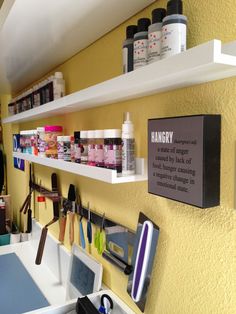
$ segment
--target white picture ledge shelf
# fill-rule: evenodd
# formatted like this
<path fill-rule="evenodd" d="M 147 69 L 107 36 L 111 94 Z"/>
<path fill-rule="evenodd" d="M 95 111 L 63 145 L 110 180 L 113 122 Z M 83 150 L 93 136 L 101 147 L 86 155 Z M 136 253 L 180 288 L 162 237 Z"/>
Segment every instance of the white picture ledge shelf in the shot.
<path fill-rule="evenodd" d="M 14 152 L 13 157 L 21 159 L 38 164 L 49 167 L 57 169 L 78 175 L 84 176 L 90 178 L 112 184 L 124 183 L 128 183 L 142 181 L 147 181 L 147 173 L 146 160 L 142 158 L 136 158 L 136 174 L 131 176 L 121 176 L 117 174 L 117 171 L 98 167 L 89 166 L 72 162 L 68 162 L 60 160 L 40 157 L 28 154 Z"/>
<path fill-rule="evenodd" d="M 127 100 L 162 92 L 225 78 L 235 76 L 236 74 L 236 42 L 223 45 L 220 40 L 213 40 L 166 59 L 158 61 L 144 67 L 93 86 L 87 88 L 41 106 L 3 119 L 3 123 L 15 123 L 33 120 L 73 112 L 79 111 L 95 107 Z"/>

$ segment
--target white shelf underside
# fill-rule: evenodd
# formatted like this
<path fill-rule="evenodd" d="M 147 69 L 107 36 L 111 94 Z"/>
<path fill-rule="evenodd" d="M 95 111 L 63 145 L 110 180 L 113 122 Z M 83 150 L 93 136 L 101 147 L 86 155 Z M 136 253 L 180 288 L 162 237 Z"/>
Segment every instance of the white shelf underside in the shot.
<path fill-rule="evenodd" d="M 146 163 L 144 159 L 140 158 L 136 158 L 136 174 L 131 176 L 119 176 L 115 170 L 113 170 L 97 167 L 89 166 L 81 164 L 53 159 L 48 158 L 44 158 L 28 154 L 22 153 L 17 153 L 13 152 L 13 157 L 21 159 L 41 165 L 57 169 L 78 175 L 84 176 L 90 178 L 112 184 L 125 183 L 142 181 L 146 181 L 147 179 Z"/>

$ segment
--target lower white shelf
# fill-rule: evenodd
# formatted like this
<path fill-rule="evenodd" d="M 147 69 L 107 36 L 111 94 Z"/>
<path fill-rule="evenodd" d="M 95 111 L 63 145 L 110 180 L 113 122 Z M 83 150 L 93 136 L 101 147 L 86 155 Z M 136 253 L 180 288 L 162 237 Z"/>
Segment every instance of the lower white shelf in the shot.
<path fill-rule="evenodd" d="M 143 181 L 147 181 L 147 171 L 146 160 L 142 158 L 136 158 L 136 174 L 131 176 L 122 176 L 118 174 L 116 170 L 112 170 L 104 168 L 89 166 L 72 162 L 68 162 L 60 160 L 40 157 L 28 154 L 23 153 L 13 152 L 13 157 L 29 161 L 34 163 L 53 168 L 61 170 L 78 175 L 84 176 L 90 178 L 112 184 L 125 183 Z"/>

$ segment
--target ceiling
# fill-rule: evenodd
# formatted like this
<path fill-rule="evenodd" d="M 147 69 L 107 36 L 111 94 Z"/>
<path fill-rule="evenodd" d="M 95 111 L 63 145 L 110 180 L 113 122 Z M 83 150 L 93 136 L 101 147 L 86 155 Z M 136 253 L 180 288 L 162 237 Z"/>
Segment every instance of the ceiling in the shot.
<path fill-rule="evenodd" d="M 16 93 L 31 83 L 44 75 L 49 71 L 66 60 L 127 19 L 153 2 L 155 0 L 42 0 L 5 0 L 0 10 L 0 93 Z"/>

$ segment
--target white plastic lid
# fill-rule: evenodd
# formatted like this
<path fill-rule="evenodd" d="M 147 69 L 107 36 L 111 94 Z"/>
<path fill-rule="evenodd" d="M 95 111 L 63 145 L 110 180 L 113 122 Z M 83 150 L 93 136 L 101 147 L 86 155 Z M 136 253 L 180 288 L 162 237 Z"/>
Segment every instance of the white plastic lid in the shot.
<path fill-rule="evenodd" d="M 43 127 L 37 127 L 37 132 L 45 132 L 45 128 Z"/>
<path fill-rule="evenodd" d="M 60 142 L 58 141 L 63 141 L 64 140 L 64 136 L 57 136 L 57 141 Z"/>
<path fill-rule="evenodd" d="M 99 138 L 104 138 L 104 130 L 95 130 L 94 138 L 101 139 Z"/>
<path fill-rule="evenodd" d="M 63 140 L 66 142 L 70 142 L 71 140 L 71 136 L 63 136 Z"/>
<path fill-rule="evenodd" d="M 28 131 L 30 135 L 31 134 L 36 135 L 37 134 L 37 130 L 35 128 L 34 130 L 30 130 Z"/>
<path fill-rule="evenodd" d="M 121 130 L 119 129 L 105 129 L 104 132 L 104 138 L 121 138 Z"/>
<path fill-rule="evenodd" d="M 87 132 L 89 131 L 80 131 L 80 138 L 87 138 Z"/>
<path fill-rule="evenodd" d="M 130 119 L 130 114 L 129 112 L 125 112 L 124 115 L 124 121 L 122 127 L 122 138 L 125 134 L 128 135 L 133 135 L 134 127 L 132 121 Z"/>
<path fill-rule="evenodd" d="M 55 78 L 59 78 L 62 79 L 63 77 L 63 76 L 62 72 L 55 72 L 55 75 L 54 73 Z"/>
<path fill-rule="evenodd" d="M 94 138 L 95 134 L 95 131 L 93 130 L 88 130 L 87 133 L 87 138 L 89 139 Z"/>

